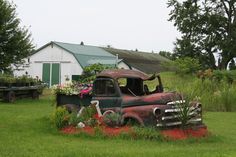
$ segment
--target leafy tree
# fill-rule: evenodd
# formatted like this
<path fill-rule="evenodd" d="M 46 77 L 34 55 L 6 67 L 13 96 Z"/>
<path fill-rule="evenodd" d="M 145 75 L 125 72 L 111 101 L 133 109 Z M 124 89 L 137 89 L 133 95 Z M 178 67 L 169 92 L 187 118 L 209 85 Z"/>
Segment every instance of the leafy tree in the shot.
<path fill-rule="evenodd" d="M 32 51 L 34 47 L 32 43 L 31 42 L 31 35 L 25 27 L 20 27 L 20 20 L 17 16 L 16 10 L 16 6 L 6 0 L 0 0 L 0 56 L 1 54 L 0 63 L 0 71 L 7 71 L 9 68 L 11 64 L 16 64 L 15 65 L 23 63 L 22 59 L 28 56 Z"/>
<path fill-rule="evenodd" d="M 200 68 L 200 65 L 198 60 L 193 58 L 187 57 L 183 57 L 185 58 L 179 58 L 175 60 L 172 64 L 174 66 L 176 73 L 181 75 L 188 74 L 193 74 L 197 72 Z"/>
<path fill-rule="evenodd" d="M 227 65 L 232 58 L 236 56 L 236 0 L 172 0 L 168 0 L 168 7 L 172 7 L 169 20 L 174 22 L 174 24 L 177 28 L 182 34 L 181 38 L 177 39 L 174 53 L 179 57 L 191 57 L 198 58 L 202 66 L 206 68 L 216 68 L 215 63 L 215 59 L 213 53 L 219 53 L 221 58 L 219 65 L 219 69 L 226 69 Z"/>
<path fill-rule="evenodd" d="M 115 67 L 112 67 L 108 66 L 98 63 L 94 64 L 93 64 L 85 67 L 79 81 L 82 82 L 88 82 L 92 81 L 96 78 L 96 74 L 97 74 L 106 69 L 111 69 Z"/>
<path fill-rule="evenodd" d="M 232 70 L 236 70 L 236 66 L 235 61 L 236 60 L 232 59 L 229 64 L 229 69 Z"/>
<path fill-rule="evenodd" d="M 171 52 L 165 51 L 160 51 L 159 54 L 160 55 L 167 58 L 171 60 L 174 60 L 175 58 L 175 57 Z"/>

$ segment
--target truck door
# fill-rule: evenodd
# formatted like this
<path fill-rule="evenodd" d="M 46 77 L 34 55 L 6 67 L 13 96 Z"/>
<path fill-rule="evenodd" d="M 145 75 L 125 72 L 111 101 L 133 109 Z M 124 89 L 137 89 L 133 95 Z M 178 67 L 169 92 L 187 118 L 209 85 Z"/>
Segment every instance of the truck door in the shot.
<path fill-rule="evenodd" d="M 95 80 L 93 88 L 93 99 L 91 100 L 99 101 L 99 106 L 103 112 L 107 109 L 114 109 L 112 110 L 120 109 L 121 107 L 121 97 L 118 85 L 117 84 L 113 79 L 107 78 L 99 78 Z"/>

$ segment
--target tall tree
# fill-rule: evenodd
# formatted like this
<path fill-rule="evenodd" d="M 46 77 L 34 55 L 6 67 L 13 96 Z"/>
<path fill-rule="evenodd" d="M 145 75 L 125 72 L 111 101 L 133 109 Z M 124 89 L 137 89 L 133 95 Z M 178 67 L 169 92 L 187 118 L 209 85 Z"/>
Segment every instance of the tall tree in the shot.
<path fill-rule="evenodd" d="M 22 59 L 28 56 L 32 51 L 34 47 L 32 43 L 31 36 L 31 35 L 25 27 L 20 27 L 20 20 L 21 19 L 17 18 L 16 7 L 13 3 L 11 3 L 6 0 L 0 0 L 0 56 L 1 54 L 0 61 L 0 71 L 5 71 L 9 68 L 11 64 L 20 64 L 23 62 Z"/>
<path fill-rule="evenodd" d="M 225 69 L 232 58 L 236 56 L 236 8 L 236 0 L 173 0 L 168 0 L 168 7 L 171 7 L 170 18 L 169 20 L 174 22 L 174 24 L 177 28 L 182 34 L 181 38 L 176 40 L 175 54 L 180 57 L 198 57 L 200 62 L 204 67 L 208 67 L 215 68 L 215 61 L 213 53 L 219 53 L 221 58 L 220 61 L 219 68 Z"/>
<path fill-rule="evenodd" d="M 175 56 L 172 56 L 174 55 L 170 52 L 166 51 L 160 51 L 159 54 L 160 55 L 167 58 L 171 60 L 175 60 Z"/>

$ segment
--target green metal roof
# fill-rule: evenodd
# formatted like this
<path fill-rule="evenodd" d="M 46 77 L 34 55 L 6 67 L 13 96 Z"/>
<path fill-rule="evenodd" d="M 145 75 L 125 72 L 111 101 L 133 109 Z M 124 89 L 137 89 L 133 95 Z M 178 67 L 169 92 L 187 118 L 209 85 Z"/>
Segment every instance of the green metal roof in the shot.
<path fill-rule="evenodd" d="M 116 56 L 109 53 L 103 49 L 98 47 L 92 46 L 83 45 L 77 44 L 66 43 L 58 42 L 51 42 L 53 43 L 67 51 L 73 54 L 74 56 L 82 67 L 85 67 L 92 64 L 99 63 L 107 65 L 115 65 L 116 63 Z"/>

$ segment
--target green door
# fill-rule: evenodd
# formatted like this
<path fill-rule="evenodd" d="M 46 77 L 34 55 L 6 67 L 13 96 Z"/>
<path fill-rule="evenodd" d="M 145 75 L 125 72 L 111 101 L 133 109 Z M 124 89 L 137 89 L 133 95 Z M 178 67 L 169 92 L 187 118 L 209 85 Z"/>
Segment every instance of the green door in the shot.
<path fill-rule="evenodd" d="M 55 85 L 55 84 L 59 84 L 60 82 L 60 64 L 58 63 L 43 63 L 43 72 L 42 76 L 43 74 L 42 78 L 43 82 L 47 83 L 49 87 L 50 86 Z"/>
<path fill-rule="evenodd" d="M 48 84 L 49 87 L 50 85 L 50 63 L 43 63 L 43 67 L 42 80 L 43 82 Z"/>
<path fill-rule="evenodd" d="M 52 65 L 51 80 L 51 85 L 59 84 L 60 82 L 60 64 L 58 63 L 53 63 Z"/>

